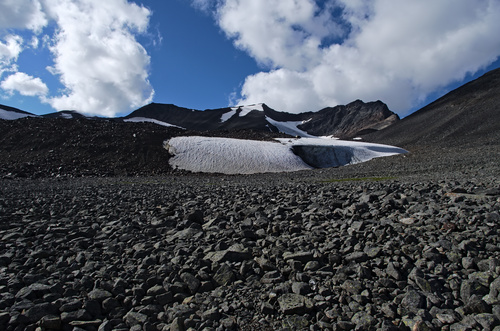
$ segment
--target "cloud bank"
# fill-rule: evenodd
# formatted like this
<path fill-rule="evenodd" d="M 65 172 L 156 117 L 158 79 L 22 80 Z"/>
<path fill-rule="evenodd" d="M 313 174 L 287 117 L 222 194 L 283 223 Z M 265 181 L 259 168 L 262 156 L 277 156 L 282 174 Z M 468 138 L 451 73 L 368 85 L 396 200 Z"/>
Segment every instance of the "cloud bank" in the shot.
<path fill-rule="evenodd" d="M 147 8 L 124 0 L 80 0 L 76 1 L 58 0 L 5 0 L 0 5 L 0 31 L 15 31 L 19 34 L 12 33 L 3 37 L 0 33 L 0 71 L 1 87 L 10 94 L 17 92 L 23 95 L 39 96 L 41 100 L 58 110 L 73 109 L 89 114 L 108 116 L 135 108 L 151 101 L 155 92 L 148 81 L 150 58 L 146 51 L 136 39 L 136 35 L 146 33 L 151 13 Z M 51 54 L 54 64 L 47 68 L 52 75 L 58 79 L 63 88 L 57 94 L 49 94 L 47 87 L 41 79 L 19 71 L 16 62 L 19 55 L 25 49 L 38 47 L 40 33 Z M 29 41 L 24 40 L 27 35 L 31 37 Z"/>
<path fill-rule="evenodd" d="M 326 106 L 345 104 L 359 98 L 368 101 L 379 99 L 387 103 L 392 110 L 404 115 L 413 107 L 424 100 L 427 95 L 494 62 L 500 54 L 500 40 L 497 35 L 500 30 L 500 1 L 496 0 L 432 0 L 410 1 L 382 0 L 328 0 L 324 1 L 304 0 L 194 0 L 195 7 L 212 12 L 219 26 L 233 42 L 235 46 L 245 51 L 263 66 L 266 70 L 247 77 L 241 89 L 241 104 L 265 102 L 278 109 L 294 112 L 316 110 Z"/>

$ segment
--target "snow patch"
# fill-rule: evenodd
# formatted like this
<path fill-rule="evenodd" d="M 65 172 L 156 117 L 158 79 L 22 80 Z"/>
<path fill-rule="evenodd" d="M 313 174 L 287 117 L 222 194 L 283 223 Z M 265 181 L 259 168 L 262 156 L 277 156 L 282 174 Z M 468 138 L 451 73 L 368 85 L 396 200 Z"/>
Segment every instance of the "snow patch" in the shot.
<path fill-rule="evenodd" d="M 7 120 L 14 120 L 27 117 L 37 117 L 28 114 L 20 113 L 12 111 L 10 111 L 0 108 L 0 119 Z"/>
<path fill-rule="evenodd" d="M 165 142 L 164 147 L 174 156 L 168 162 L 173 168 L 177 168 L 195 172 L 221 173 L 228 174 L 248 174 L 270 172 L 285 172 L 312 169 L 302 159 L 293 153 L 289 147 L 278 142 L 246 140 L 225 138 L 220 138 L 192 136 L 188 137 L 175 137 Z"/>
<path fill-rule="evenodd" d="M 192 137 L 175 137 L 165 142 L 164 147 L 174 156 L 168 161 L 172 167 L 195 172 L 200 172 L 234 174 L 248 174 L 268 172 L 286 172 L 318 168 L 335 167 L 364 162 L 374 158 L 398 154 L 408 152 L 403 149 L 387 145 L 319 138 L 309 138 L 291 139 L 283 138 L 276 140 L 280 142 L 259 141 L 224 138 L 190 136 Z"/>
<path fill-rule="evenodd" d="M 242 106 L 234 107 L 230 108 L 235 111 L 238 111 L 236 110 L 240 109 L 239 117 L 243 117 L 247 115 L 252 111 L 255 110 L 260 111 L 264 111 L 262 102 L 259 104 L 255 104 Z"/>
<path fill-rule="evenodd" d="M 293 121 L 281 122 L 274 120 L 266 115 L 266 120 L 271 124 L 276 127 L 279 131 L 293 136 L 308 137 L 315 137 L 302 130 L 300 130 L 297 126 L 303 123 L 303 121 Z"/>
<path fill-rule="evenodd" d="M 224 113 L 221 117 L 220 122 L 223 123 L 230 119 L 232 116 L 236 114 L 237 106 L 235 110 L 234 106 L 232 109 L 231 107 L 231 111 Z"/>
<path fill-rule="evenodd" d="M 165 122 L 150 118 L 142 117 L 132 117 L 134 118 L 124 119 L 124 122 L 148 122 L 156 124 L 163 126 L 170 127 L 175 127 L 183 129 L 182 127 L 170 124 Z"/>

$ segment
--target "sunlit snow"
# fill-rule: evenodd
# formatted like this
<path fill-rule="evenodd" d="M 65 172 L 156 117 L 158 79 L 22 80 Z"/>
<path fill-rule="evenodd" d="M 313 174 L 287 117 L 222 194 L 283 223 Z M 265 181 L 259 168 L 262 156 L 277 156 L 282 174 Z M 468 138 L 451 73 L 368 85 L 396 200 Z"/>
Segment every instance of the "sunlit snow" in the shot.
<path fill-rule="evenodd" d="M 315 137 L 302 130 L 298 129 L 298 127 L 297 126 L 304 123 L 304 121 L 294 121 L 282 122 L 274 120 L 266 115 L 266 120 L 271 124 L 276 127 L 279 131 L 293 136 L 308 137 Z"/>
<path fill-rule="evenodd" d="M 174 168 L 197 172 L 236 174 L 246 174 L 270 172 L 285 172 L 328 167 L 334 167 L 368 161 L 373 158 L 397 154 L 406 152 L 405 150 L 395 147 L 386 145 L 318 138 L 280 139 L 276 142 L 192 136 L 190 137 L 175 137 L 165 142 L 164 146 L 173 157 L 169 161 L 170 165 Z"/>
<path fill-rule="evenodd" d="M 134 118 L 124 119 L 125 122 L 148 122 L 153 123 L 164 126 L 169 127 L 176 127 L 184 129 L 184 128 L 174 125 L 161 121 L 155 119 L 143 117 L 132 117 Z"/>
<path fill-rule="evenodd" d="M 237 107 L 241 109 L 241 111 L 239 114 L 240 117 L 243 117 L 247 115 L 252 111 L 255 110 L 260 111 L 264 111 L 262 102 L 261 104 L 256 104 Z"/>
<path fill-rule="evenodd" d="M 169 162 L 172 167 L 186 170 L 194 172 L 201 172 L 235 174 L 247 174 L 269 172 L 275 172 L 296 171 L 300 170 L 311 169 L 311 167 L 304 163 L 301 158 L 297 156 L 291 151 L 290 147 L 278 142 L 246 140 L 225 138 L 191 136 L 189 137 L 175 137 L 165 142 L 165 147 L 173 156 Z"/>

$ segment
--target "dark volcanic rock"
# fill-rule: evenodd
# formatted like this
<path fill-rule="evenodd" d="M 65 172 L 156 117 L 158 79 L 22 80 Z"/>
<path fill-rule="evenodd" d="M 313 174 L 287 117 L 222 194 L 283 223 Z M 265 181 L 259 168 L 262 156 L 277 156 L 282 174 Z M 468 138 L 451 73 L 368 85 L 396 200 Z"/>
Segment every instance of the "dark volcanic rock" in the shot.
<path fill-rule="evenodd" d="M 499 197 L 479 193 L 499 185 L 498 178 L 477 176 L 465 179 L 460 171 L 453 179 L 414 179 L 410 176 L 397 179 L 325 182 L 285 175 L 235 176 L 173 176 L 134 178 L 0 179 L 0 245 L 5 261 L 0 278 L 0 324 L 5 330 L 31 328 L 34 324 L 43 328 L 78 329 L 218 329 L 231 328 L 244 330 L 292 328 L 390 329 L 407 327 L 417 329 L 495 328 L 500 312 L 500 274 L 497 223 L 492 215 L 499 207 Z M 242 230 L 260 233 L 255 236 L 243 236 Z M 412 216 L 415 222 L 400 222 Z M 463 198 L 446 195 L 452 191 Z M 452 221 L 455 227 L 444 227 Z M 361 202 L 364 208 L 354 207 Z"/>

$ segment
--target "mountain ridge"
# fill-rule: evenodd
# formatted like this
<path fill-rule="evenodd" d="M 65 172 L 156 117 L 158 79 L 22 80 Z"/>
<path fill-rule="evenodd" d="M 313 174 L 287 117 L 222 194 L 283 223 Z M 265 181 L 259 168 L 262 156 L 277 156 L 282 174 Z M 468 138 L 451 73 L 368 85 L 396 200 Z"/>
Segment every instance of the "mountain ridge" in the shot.
<path fill-rule="evenodd" d="M 278 132 L 280 131 L 275 122 L 286 123 L 297 122 L 295 132 L 303 131 L 306 135 L 317 136 L 325 136 L 329 135 L 341 138 L 353 138 L 360 132 L 367 130 L 378 130 L 399 121 L 399 116 L 388 109 L 387 105 L 380 101 L 368 102 L 366 103 L 360 100 L 356 100 L 346 105 L 338 105 L 334 107 L 327 107 L 315 112 L 310 111 L 296 114 L 278 111 L 269 107 L 264 103 L 244 106 L 228 107 L 216 109 L 198 110 L 191 110 L 170 104 L 160 104 L 154 103 L 144 106 L 124 117 L 126 119 L 137 117 L 144 117 L 151 118 L 191 130 L 228 130 L 247 129 Z"/>
<path fill-rule="evenodd" d="M 399 121 L 399 116 L 388 109 L 387 105 L 380 101 L 366 102 L 356 100 L 346 105 L 338 105 L 334 107 L 327 107 L 315 112 L 311 111 L 296 114 L 275 110 L 269 107 L 265 103 L 212 109 L 198 110 L 177 106 L 173 104 L 151 103 L 140 108 L 123 117 L 107 118 L 108 120 L 131 121 L 148 121 L 169 126 L 174 126 L 195 131 L 217 131 L 248 130 L 278 132 L 283 132 L 291 135 L 308 136 L 333 136 L 344 139 L 353 138 L 360 132 L 378 130 Z M 45 118 L 63 118 L 68 119 L 81 118 L 104 119 L 97 117 L 88 117 L 76 111 L 67 110 L 41 115 L 36 115 L 11 107 L 0 105 L 0 108 L 15 112 L 16 117 L 35 116 Z"/>

